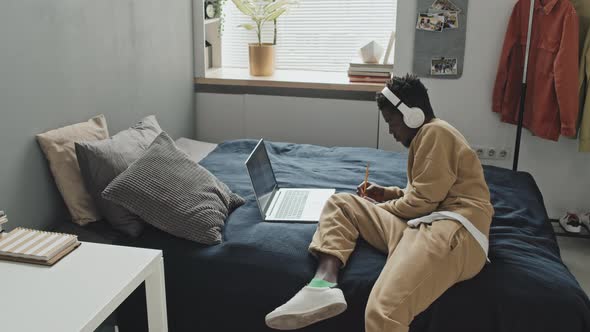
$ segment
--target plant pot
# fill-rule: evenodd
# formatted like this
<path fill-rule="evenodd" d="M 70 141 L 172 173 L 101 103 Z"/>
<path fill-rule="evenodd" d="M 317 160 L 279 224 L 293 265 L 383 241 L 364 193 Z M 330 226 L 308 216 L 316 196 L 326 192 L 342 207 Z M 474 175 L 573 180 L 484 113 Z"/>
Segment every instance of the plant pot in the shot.
<path fill-rule="evenodd" d="M 274 45 L 270 43 L 264 43 L 261 45 L 256 43 L 252 44 L 249 44 L 249 63 L 250 75 L 255 76 L 269 76 L 273 75 L 274 71 L 274 64 L 275 52 Z"/>

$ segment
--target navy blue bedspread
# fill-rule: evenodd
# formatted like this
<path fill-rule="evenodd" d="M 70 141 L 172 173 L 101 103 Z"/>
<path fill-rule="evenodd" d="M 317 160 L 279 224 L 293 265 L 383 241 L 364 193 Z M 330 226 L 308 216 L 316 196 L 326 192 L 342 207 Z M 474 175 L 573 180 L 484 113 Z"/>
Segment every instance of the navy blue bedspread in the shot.
<path fill-rule="evenodd" d="M 261 219 L 244 163 L 256 143 L 253 139 L 221 143 L 201 164 L 247 200 L 246 204 L 233 212 L 226 222 L 222 245 L 207 247 L 173 237 L 149 227 L 140 238 L 124 244 L 164 250 L 170 331 L 267 331 L 264 321 L 264 315 L 287 300 L 312 278 L 317 261 L 306 251 L 316 226 L 308 224 L 265 223 Z M 485 176 L 489 185 L 495 210 L 490 239 L 490 264 L 475 278 L 458 284 L 451 288 L 412 323 L 411 332 L 488 332 L 538 332 L 543 331 L 590 332 L 590 301 L 562 261 L 552 228 L 548 222 L 542 196 L 534 180 L 529 174 L 485 166 Z M 366 162 L 371 162 L 370 180 L 383 185 L 406 186 L 406 155 L 367 148 L 328 148 L 318 146 L 267 142 L 267 147 L 280 186 L 337 188 L 337 192 L 352 192 L 363 179 Z M 385 262 L 385 256 L 361 240 L 348 265 L 342 272 L 339 284 L 350 306 L 344 314 L 303 330 L 308 331 L 363 331 L 365 306 L 369 293 Z M 145 319 L 136 314 L 144 310 L 144 294 L 139 290 L 121 308 L 119 317 L 121 332 L 145 330 Z"/>

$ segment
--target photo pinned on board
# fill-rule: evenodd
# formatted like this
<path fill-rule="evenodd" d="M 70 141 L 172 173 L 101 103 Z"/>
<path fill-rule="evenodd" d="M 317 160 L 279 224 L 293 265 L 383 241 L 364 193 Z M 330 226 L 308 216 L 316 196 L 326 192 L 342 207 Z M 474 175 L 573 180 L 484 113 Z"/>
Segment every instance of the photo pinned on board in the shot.
<path fill-rule="evenodd" d="M 459 12 L 462 10 L 451 1 L 449 0 L 435 0 L 433 4 L 430 7 L 431 10 L 436 11 L 444 11 Z"/>
<path fill-rule="evenodd" d="M 421 30 L 428 31 L 439 32 L 443 31 L 446 19 L 444 15 L 440 13 L 419 13 L 416 29 Z"/>
<path fill-rule="evenodd" d="M 445 16 L 444 30 L 451 29 L 458 29 L 459 27 L 459 12 L 456 12 L 446 11 L 441 13 Z"/>
<path fill-rule="evenodd" d="M 458 73 L 457 58 L 452 58 L 439 57 L 431 59 L 431 75 L 436 76 L 448 76 L 457 75 Z"/>

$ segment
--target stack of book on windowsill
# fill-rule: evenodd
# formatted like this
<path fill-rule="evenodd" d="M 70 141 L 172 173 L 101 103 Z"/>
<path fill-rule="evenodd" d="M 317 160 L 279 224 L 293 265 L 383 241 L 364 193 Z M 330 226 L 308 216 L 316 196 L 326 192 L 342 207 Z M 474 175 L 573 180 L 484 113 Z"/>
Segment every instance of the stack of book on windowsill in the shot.
<path fill-rule="evenodd" d="M 367 83 L 374 83 L 383 84 L 388 81 L 391 77 L 393 72 L 393 64 L 367 63 L 363 63 L 361 60 L 350 62 L 348 74 L 350 82 Z"/>
<path fill-rule="evenodd" d="M 0 234 L 3 230 L 3 226 L 2 225 L 8 222 L 8 220 L 6 215 L 4 211 L 0 210 Z"/>
<path fill-rule="evenodd" d="M 75 249 L 80 245 L 76 235 L 58 233 L 46 232 L 18 227 L 7 234 L 4 234 L 0 239 L 0 259 L 14 261 L 45 265 L 53 265 L 62 258 Z"/>

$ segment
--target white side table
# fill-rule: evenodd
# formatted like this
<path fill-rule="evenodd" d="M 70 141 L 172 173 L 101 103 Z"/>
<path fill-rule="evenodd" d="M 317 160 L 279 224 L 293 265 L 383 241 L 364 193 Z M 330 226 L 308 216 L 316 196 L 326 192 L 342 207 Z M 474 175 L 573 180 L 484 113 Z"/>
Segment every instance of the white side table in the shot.
<path fill-rule="evenodd" d="M 0 261 L 0 330 L 15 332 L 45 331 L 52 332 L 93 331 L 145 280 L 147 301 L 148 323 L 150 331 L 167 332 L 167 319 L 164 278 L 163 256 L 160 250 L 107 245 L 83 242 L 81 246 L 65 257 L 52 267 L 47 267 L 14 262 Z"/>

